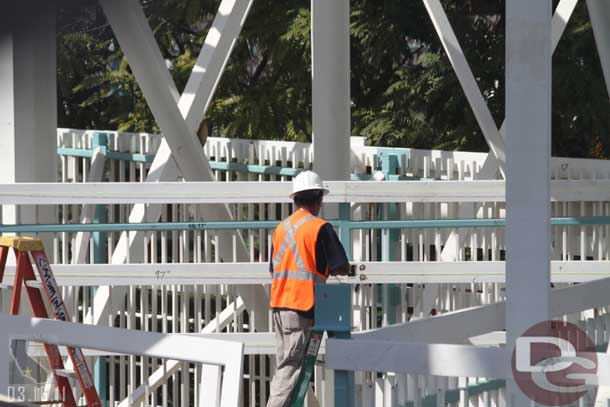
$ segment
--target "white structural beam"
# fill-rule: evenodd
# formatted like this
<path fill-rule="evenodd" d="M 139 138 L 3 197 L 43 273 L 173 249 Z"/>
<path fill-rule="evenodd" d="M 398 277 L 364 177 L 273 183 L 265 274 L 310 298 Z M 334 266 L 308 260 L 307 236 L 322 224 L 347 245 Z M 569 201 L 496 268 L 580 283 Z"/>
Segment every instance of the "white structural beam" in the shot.
<path fill-rule="evenodd" d="M 119 403 L 119 407 L 128 407 L 139 404 L 144 398 L 147 391 L 153 391 L 161 385 L 173 374 L 180 369 L 180 362 L 175 360 L 170 360 L 165 362 L 146 379 L 146 383 L 136 388 L 129 396 Z M 245 309 L 242 299 L 238 299 L 224 308 L 218 317 L 204 327 L 200 334 L 208 334 L 222 330 L 229 322 L 233 320 L 234 316 L 242 313 Z M 214 375 L 217 373 L 214 369 L 203 369 L 207 372 Z M 212 397 L 217 394 L 215 391 L 207 394 Z"/>
<path fill-rule="evenodd" d="M 3 3 L 3 11 L 0 16 L 0 149 L 2 156 L 0 163 L 0 182 L 12 183 L 21 182 L 56 182 L 57 164 L 56 149 L 57 129 L 56 1 L 27 0 L 18 2 Z M 42 223 L 55 221 L 55 213 L 51 207 L 39 207 L 41 208 L 5 206 L 0 215 L 0 223 Z M 42 235 L 43 240 L 49 245 L 48 236 Z"/>
<path fill-rule="evenodd" d="M 552 23 L 552 51 L 554 52 L 562 36 L 574 10 L 578 3 L 578 0 L 561 0 L 558 5 L 553 16 Z M 491 151 L 487 156 L 476 178 L 482 180 L 491 179 L 495 179 L 497 173 L 499 168 L 499 161 Z M 458 232 L 452 232 L 448 238 L 441 253 L 441 259 L 444 261 L 451 261 L 455 260 L 454 254 L 458 239 Z M 500 129 L 500 135 L 503 140 L 505 139 L 505 123 L 503 123 Z"/>
<path fill-rule="evenodd" d="M 195 137 L 195 130 L 213 93 L 251 5 L 252 0 L 224 0 L 209 32 L 183 97 L 179 99 L 177 91 L 138 1 L 100 0 L 101 3 L 155 118 L 165 137 L 154 161 L 147 181 L 177 180 L 179 169 L 185 179 L 191 181 L 211 181 L 213 176 L 200 144 Z M 266 292 L 260 287 L 238 287 L 238 291 L 252 312 L 262 316 L 266 311 Z M 141 248 L 142 233 L 130 233 L 127 244 L 127 235 L 123 235 L 112 258 L 112 263 L 121 263 L 126 260 L 128 247 Z M 145 208 L 139 204 L 130 215 L 130 222 L 158 220 L 161 212 L 159 207 Z M 205 220 L 221 220 L 231 219 L 231 213 L 225 205 L 221 203 L 204 208 Z M 96 311 L 94 322 L 104 319 L 108 309 L 109 289 L 100 289 L 95 299 Z M 234 259 L 230 244 L 224 244 L 220 246 L 222 259 Z M 237 259 L 244 259 L 246 255 L 244 245 L 237 245 Z M 268 324 L 267 318 L 258 318 L 257 323 L 263 331 Z M 227 241 L 227 235 L 219 233 L 223 241 Z"/>
<path fill-rule="evenodd" d="M 492 115 L 482 94 L 461 47 L 444 10 L 440 0 L 423 0 L 425 6 L 429 14 L 447 55 L 462 87 L 472 110 L 493 155 L 497 160 L 501 173 L 504 174 L 505 160 L 505 143 L 499 132 Z"/>
<path fill-rule="evenodd" d="M 587 0 L 587 4 L 592 25 L 595 39 L 605 79 L 608 95 L 610 98 L 610 4 L 604 0 Z"/>
<path fill-rule="evenodd" d="M 127 204 L 194 203 L 204 204 L 225 203 L 286 203 L 290 201 L 287 195 L 291 189 L 291 184 L 287 182 L 254 182 L 208 183 L 190 182 L 184 183 L 169 182 L 165 183 L 80 183 L 76 184 L 46 183 L 0 184 L 0 204 L 4 205 L 111 204 Z M 466 202 L 505 202 L 505 182 L 500 180 L 490 181 L 389 181 L 376 183 L 372 182 L 326 182 L 325 186 L 332 191 L 324 201 L 334 203 L 433 202 L 455 203 Z M 610 180 L 555 180 L 550 182 L 550 200 L 557 202 L 567 202 L 610 201 Z"/>
<path fill-rule="evenodd" d="M 244 347 L 244 355 L 276 355 L 276 349 L 275 334 L 271 332 L 267 333 L 255 333 L 251 332 L 229 333 L 181 333 L 181 335 L 200 337 L 241 343 Z M 27 348 L 29 357 L 46 357 L 46 352 L 42 344 L 38 343 L 29 343 Z M 115 352 L 87 349 L 83 349 L 84 355 L 88 357 L 109 356 L 118 356 L 123 355 L 119 352 Z M 69 355 L 66 348 L 59 349 L 61 355 L 65 357 Z M 320 354 L 325 354 L 325 347 L 323 342 L 320 348 Z"/>
<path fill-rule="evenodd" d="M 437 376 L 507 378 L 510 373 L 509 353 L 502 349 L 490 347 L 477 347 L 469 345 L 447 344 L 408 343 L 397 341 L 372 341 L 359 339 L 349 340 L 340 340 L 329 338 L 327 344 L 326 367 L 334 369 L 405 373 Z"/>
<path fill-rule="evenodd" d="M 561 0 L 556 9 L 552 19 L 552 34 L 551 42 L 552 52 L 554 53 L 557 47 L 571 17 L 577 5 L 579 0 Z M 496 158 L 493 154 L 488 154 L 488 155 L 478 175 L 478 179 L 494 179 L 498 170 L 498 162 Z M 500 133 L 503 138 L 505 137 L 505 128 L 503 123 L 501 127 Z"/>
<path fill-rule="evenodd" d="M 507 220 L 506 231 L 507 263 L 506 272 L 508 305 L 507 310 L 507 332 L 509 345 L 529 327 L 550 317 L 550 175 L 551 117 L 551 77 L 552 73 L 551 56 L 551 1 L 512 0 L 507 2 L 506 87 L 507 133 L 507 175 L 506 190 Z"/>
<path fill-rule="evenodd" d="M 350 41 L 350 27 L 349 23 L 350 9 L 349 0 L 311 0 L 312 15 L 311 19 L 312 59 L 312 91 L 314 170 L 320 174 L 323 179 L 332 180 L 348 180 L 350 176 Z"/>
<path fill-rule="evenodd" d="M 511 0 L 506 2 L 506 140 L 507 151 L 506 172 L 506 201 L 507 209 L 506 242 L 507 259 L 506 270 L 506 291 L 507 299 L 506 318 L 507 348 L 512 350 L 518 337 L 535 324 L 551 318 L 550 283 L 550 249 L 551 245 L 550 208 L 551 108 L 552 74 L 552 51 L 551 47 L 552 0 Z M 507 380 L 509 405 L 524 406 L 532 402 L 518 387 L 514 381 Z"/>
<path fill-rule="evenodd" d="M 62 286 L 101 286 L 110 284 L 114 287 L 134 285 L 194 285 L 217 284 L 242 285 L 259 285 L 270 284 L 268 263 L 237 263 L 220 263 L 112 264 L 62 264 L 52 265 L 58 284 Z M 353 262 L 357 269 L 355 277 L 333 277 L 328 280 L 327 284 L 387 284 L 490 283 L 505 283 L 505 261 L 483 262 Z M 551 282 L 556 283 L 583 283 L 610 277 L 610 261 L 551 261 Z M 11 286 L 15 271 L 15 266 L 8 265 L 5 274 L 5 286 Z"/>
<path fill-rule="evenodd" d="M 447 344 L 426 344 L 389 341 L 347 340 L 329 338 L 327 342 L 327 367 L 335 369 L 401 373 L 437 376 L 462 377 L 481 377 L 507 380 L 509 384 L 512 377 L 511 366 L 512 352 L 504 348 Z M 587 386 L 610 386 L 610 353 L 592 353 L 583 356 L 597 361 L 597 374 L 583 378 Z M 518 399 L 509 393 L 508 407 L 539 406 L 524 396 L 520 404 L 513 403 Z"/>
<path fill-rule="evenodd" d="M 179 98 L 176 88 L 138 1 L 100 0 L 105 12 L 160 128 L 165 136 L 151 167 L 147 182 L 174 181 L 179 177 L 178 169 L 187 181 L 213 181 L 213 176 L 201 145 L 194 135 L 208 105 L 251 5 L 252 0 L 224 0 L 210 29 L 183 95 Z M 130 215 L 130 221 L 157 220 L 160 216 L 160 207 L 147 208 L 139 204 Z M 220 204 L 205 208 L 204 216 L 207 220 L 232 218 L 227 206 Z M 113 262 L 125 261 L 124 248 L 129 246 L 122 243 L 126 237 L 122 236 L 118 245 L 119 251 L 113 254 Z M 139 248 L 142 234 L 131 233 L 129 247 Z M 223 253 L 223 258 L 232 258 L 228 253 Z"/>
<path fill-rule="evenodd" d="M 173 158 L 185 179 L 195 181 L 202 181 L 211 180 L 210 169 L 200 144 L 196 138 L 194 130 L 188 126 L 178 107 L 179 95 L 164 59 L 155 41 L 154 37 L 138 0 L 99 0 L 123 52 L 127 59 L 137 81 L 156 121 L 164 135 L 164 139 L 171 148 Z M 197 114 L 202 115 L 200 110 Z"/>
<path fill-rule="evenodd" d="M 165 137 L 158 151 L 146 181 L 151 182 L 176 180 L 179 175 L 178 168 L 186 181 L 212 181 L 213 176 L 201 145 L 195 138 L 195 133 L 208 105 L 252 3 L 252 0 L 223 0 L 183 94 L 180 98 L 138 1 L 100 0 L 103 8 L 135 75 L 154 116 Z M 267 310 L 267 295 L 262 287 L 245 286 L 237 287 L 237 291 L 247 306 L 256 327 L 264 331 L 268 329 L 268 319 L 263 317 Z M 119 250 L 112 255 L 112 263 L 124 263 L 131 247 L 141 248 L 142 233 L 131 233 L 122 236 L 118 246 Z M 219 247 L 221 259 L 230 260 L 246 260 L 247 256 L 244 244 L 238 239 L 235 255 L 232 251 L 228 233 L 220 232 L 219 236 L 224 244 Z M 93 323 L 104 320 L 109 308 L 111 291 L 107 288 L 98 290 L 94 300 L 96 313 L 93 317 Z M 130 222 L 157 221 L 162 213 L 159 206 L 146 208 L 142 205 L 137 205 L 129 216 Z M 221 220 L 232 219 L 232 214 L 224 202 L 204 208 L 202 212 L 205 220 Z M 125 292 L 119 292 L 118 296 L 124 296 Z M 162 378 L 167 377 L 160 369 L 161 373 Z"/>
<path fill-rule="evenodd" d="M 164 334 L 98 326 L 93 326 L 46 319 L 19 317 L 2 314 L 0 318 L 0 326 L 4 327 L 0 334 L 0 343 L 7 344 L 10 339 L 23 339 L 59 345 L 100 350 L 119 353 L 177 360 L 223 367 L 223 374 L 220 407 L 237 407 L 239 403 L 242 378 L 243 344 L 239 342 L 176 334 Z M 0 370 L 7 371 L 9 351 L 3 350 L 0 354 L 0 361 L 5 368 Z M 7 389 L 8 383 L 0 372 L 0 389 Z"/>
<path fill-rule="evenodd" d="M 389 326 L 353 334 L 353 338 L 376 340 L 393 340 L 411 342 L 463 343 L 469 338 L 505 329 L 506 304 L 502 302 L 498 303 L 455 311 L 428 318 Z M 606 305 L 608 301 L 607 293 L 610 288 L 610 278 L 602 279 L 553 290 L 550 297 L 551 303 L 551 317 L 557 317 Z"/>

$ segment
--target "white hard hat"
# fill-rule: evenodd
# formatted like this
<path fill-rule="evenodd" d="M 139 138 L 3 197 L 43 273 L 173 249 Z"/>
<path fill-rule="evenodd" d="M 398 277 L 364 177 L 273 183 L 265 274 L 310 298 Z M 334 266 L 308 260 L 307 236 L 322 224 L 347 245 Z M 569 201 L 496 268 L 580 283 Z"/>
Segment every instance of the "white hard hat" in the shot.
<path fill-rule="evenodd" d="M 328 195 L 329 190 L 325 188 L 322 181 L 320 177 L 317 173 L 308 170 L 300 173 L 293 179 L 293 190 L 291 194 L 290 193 L 290 198 L 293 198 L 296 193 L 309 190 L 322 190 L 324 195 Z"/>

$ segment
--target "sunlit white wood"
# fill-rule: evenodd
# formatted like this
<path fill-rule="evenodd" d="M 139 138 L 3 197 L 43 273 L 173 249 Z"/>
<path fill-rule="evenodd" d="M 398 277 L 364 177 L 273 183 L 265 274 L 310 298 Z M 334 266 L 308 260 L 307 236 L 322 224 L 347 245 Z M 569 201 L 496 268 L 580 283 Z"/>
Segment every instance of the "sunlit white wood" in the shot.
<path fill-rule="evenodd" d="M 107 285 L 111 284 L 115 287 L 137 285 L 197 285 L 208 284 L 249 285 L 270 284 L 268 263 L 255 262 L 251 263 L 205 263 L 127 264 L 123 265 L 113 264 L 51 265 L 59 285 L 71 287 Z M 355 277 L 333 277 L 328 280 L 327 284 L 404 284 L 408 283 L 421 284 L 456 283 L 504 283 L 505 262 L 499 261 L 478 262 L 466 261 L 464 262 L 358 262 L 352 263 L 359 269 Z M 552 261 L 551 266 L 552 283 L 566 283 L 589 282 L 604 278 L 610 277 L 610 261 Z M 16 266 L 6 265 L 5 286 L 11 287 Z"/>
<path fill-rule="evenodd" d="M 553 53 L 554 53 L 572 15 L 574 10 L 578 4 L 578 0 L 560 0 L 552 19 L 551 48 Z M 488 154 L 477 179 L 493 179 L 498 170 L 498 162 L 493 154 Z M 505 138 L 505 123 L 503 123 L 500 130 L 501 137 Z"/>
<path fill-rule="evenodd" d="M 490 148 L 490 151 L 497 160 L 500 171 L 504 175 L 506 158 L 505 143 L 499 132 L 492 115 L 481 92 L 476 80 L 469 66 L 466 58 L 444 10 L 440 0 L 423 0 L 425 6 L 429 14 L 449 59 L 458 78 L 484 136 Z"/>
<path fill-rule="evenodd" d="M 326 366 L 333 369 L 405 373 L 444 376 L 461 376 L 506 378 L 510 373 L 509 353 L 500 348 L 484 347 L 479 347 L 468 345 L 411 343 L 387 340 L 379 340 L 375 341 L 362 339 L 344 340 L 329 338 L 326 343 L 327 352 L 326 359 Z"/>
<path fill-rule="evenodd" d="M 191 75 L 185 96 L 192 99 L 183 103 L 178 110 L 178 93 L 169 73 L 138 1 L 101 0 L 102 6 L 117 37 L 159 126 L 165 135 L 164 141 L 168 146 L 163 148 L 165 155 L 157 155 L 153 164 L 155 170 L 151 170 L 155 179 L 175 179 L 179 173 L 168 174 L 163 171 L 164 165 L 170 158 L 170 152 L 184 178 L 190 181 L 210 181 L 214 178 L 199 141 L 193 136 L 198 123 L 197 116 L 202 117 L 204 113 L 195 109 L 208 103 L 223 68 L 234 44 L 251 4 L 251 0 L 227 0 L 223 2 L 206 41 L 195 68 L 212 68 L 206 76 L 196 71 Z M 250 309 L 255 309 L 259 312 L 266 307 L 266 292 L 260 287 L 245 287 L 240 293 Z M 204 215 L 207 220 L 231 219 L 231 214 L 225 204 L 207 206 L 204 210 Z M 96 312 L 100 313 L 94 316 L 94 321 L 103 319 L 107 311 L 108 295 L 107 291 L 99 290 L 96 296 Z M 125 246 L 119 243 L 119 252 L 113 255 L 112 263 L 122 263 L 129 254 L 129 250 L 123 252 Z M 141 234 L 132 233 L 129 238 L 138 248 Z M 149 208 L 149 216 L 158 218 L 160 214 L 159 207 Z M 230 258 L 227 245 L 219 247 L 224 259 Z M 214 48 L 214 36 L 224 35 L 222 46 L 218 42 Z M 144 214 L 142 208 L 137 208 L 134 216 L 141 220 Z M 243 243 L 239 247 L 240 257 L 245 258 Z M 214 67 L 209 65 L 218 58 L 222 61 Z M 260 329 L 267 329 L 263 319 Z M 127 236 L 123 234 L 122 239 L 127 241 Z M 130 216 L 130 221 L 135 221 L 134 217 Z M 195 98 L 190 94 L 195 91 Z M 223 236 L 229 233 L 222 232 Z M 124 293 L 116 293 L 120 296 Z"/>
<path fill-rule="evenodd" d="M 0 322 L 3 327 L 0 343 L 7 343 L 9 338 L 32 339 L 44 342 L 62 345 L 163 358 L 167 358 L 224 367 L 220 407 L 238 407 L 241 384 L 243 344 L 233 341 L 226 341 L 179 334 L 163 334 L 98 326 L 90 326 L 46 319 L 30 318 L 16 316 L 0 315 Z M 4 356 L 9 352 L 0 352 Z M 9 383 L 0 381 L 0 385 Z"/>
<path fill-rule="evenodd" d="M 263 202 L 276 203 L 289 202 L 288 194 L 292 185 L 288 182 L 201 183 L 197 182 L 179 183 L 168 182 L 159 184 L 137 183 L 82 183 L 74 184 L 46 183 L 42 184 L 34 183 L 0 184 L 0 204 L 38 205 L 47 204 L 87 204 L 170 203 L 254 203 Z M 347 202 L 358 203 L 407 202 L 505 202 L 505 186 L 503 181 L 402 181 L 373 183 L 330 181 L 324 184 L 332 191 L 324 201 L 339 203 Z M 610 179 L 597 180 L 561 180 L 551 181 L 551 201 L 610 201 Z"/>
<path fill-rule="evenodd" d="M 207 365 L 202 368 L 202 373 L 199 402 L 200 407 L 201 406 L 220 407 L 221 397 L 222 370 L 220 366 Z"/>
<path fill-rule="evenodd" d="M 166 379 L 176 372 L 180 367 L 180 362 L 176 361 L 167 361 L 161 365 L 158 369 L 151 374 L 145 382 L 145 386 L 140 386 L 133 391 L 128 398 L 124 399 L 117 405 L 121 407 L 128 407 L 142 401 L 145 395 L 145 387 L 148 387 L 151 391 L 163 384 Z M 205 333 L 211 333 L 224 328 L 231 320 L 235 312 L 242 313 L 245 309 L 244 303 L 240 297 L 233 303 L 228 305 L 220 314 L 219 318 L 212 321 L 200 332 Z"/>
<path fill-rule="evenodd" d="M 578 3 L 578 0 L 561 0 L 556 9 L 552 22 L 552 47 L 553 53 L 556 48 L 563 34 L 573 12 Z M 490 152 L 486 158 L 477 179 L 494 179 L 499 167 L 497 158 Z M 452 256 L 452 251 L 455 247 L 457 239 L 456 233 L 452 232 L 449 237 L 442 252 L 441 257 L 445 260 L 455 260 Z M 503 139 L 505 138 L 505 123 L 503 123 L 500 129 L 500 134 Z"/>
<path fill-rule="evenodd" d="M 411 342 L 463 343 L 467 338 L 505 329 L 505 302 L 497 303 L 450 312 L 434 317 L 397 324 L 364 332 L 353 333 L 353 338 L 388 340 L 401 340 Z M 550 296 L 551 308 L 551 316 L 556 317 L 601 306 L 607 303 L 607 293 L 610 288 L 610 277 L 556 289 L 552 291 Z"/>
<path fill-rule="evenodd" d="M 552 19 L 552 1 L 511 0 L 506 3 L 506 192 L 507 215 L 506 236 L 507 263 L 506 268 L 506 317 L 507 347 L 511 351 L 518 337 L 535 324 L 548 320 L 551 316 L 550 279 L 550 251 L 551 243 L 550 210 L 551 105 L 552 75 L 551 23 Z M 512 405 L 526 405 L 532 402 L 516 384 L 513 380 L 507 380 L 508 397 Z"/>

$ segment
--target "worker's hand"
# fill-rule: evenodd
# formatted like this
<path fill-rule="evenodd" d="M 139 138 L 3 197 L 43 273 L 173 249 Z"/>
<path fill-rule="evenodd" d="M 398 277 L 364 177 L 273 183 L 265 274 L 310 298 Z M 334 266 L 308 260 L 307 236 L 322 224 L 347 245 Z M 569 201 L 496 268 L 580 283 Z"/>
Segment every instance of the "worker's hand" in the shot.
<path fill-rule="evenodd" d="M 349 262 L 344 264 L 334 269 L 329 270 L 329 274 L 333 276 L 341 275 L 342 276 L 346 276 L 350 275 L 350 266 Z"/>

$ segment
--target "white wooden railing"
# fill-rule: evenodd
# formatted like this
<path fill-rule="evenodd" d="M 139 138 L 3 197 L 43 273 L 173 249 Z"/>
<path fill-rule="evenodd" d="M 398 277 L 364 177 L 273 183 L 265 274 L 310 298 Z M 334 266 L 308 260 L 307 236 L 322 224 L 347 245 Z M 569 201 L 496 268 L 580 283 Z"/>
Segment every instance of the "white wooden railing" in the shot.
<path fill-rule="evenodd" d="M 72 266 L 78 242 L 77 233 L 65 232 L 43 234 L 52 246 L 51 252 L 60 283 L 65 284 L 64 295 L 71 299 L 75 321 L 83 322 L 93 309 L 93 289 L 99 285 L 129 285 L 126 297 L 115 298 L 110 319 L 103 324 L 147 331 L 192 333 L 203 331 L 242 335 L 244 341 L 254 334 L 250 314 L 236 293 L 235 284 L 258 284 L 264 281 L 268 261 L 269 229 L 242 230 L 249 263 L 232 265 L 231 259 L 221 259 L 216 248 L 219 244 L 237 246 L 238 236 L 222 241 L 208 230 L 156 231 L 147 233 L 142 249 L 144 257 L 130 259 L 139 263 L 125 266 Z M 351 248 L 354 261 L 365 267 L 367 280 L 352 281 L 355 330 L 362 331 L 476 305 L 488 304 L 504 299 L 503 273 L 504 237 L 502 226 L 460 229 L 434 228 L 404 228 L 392 233 L 373 228 L 352 231 Z M 162 222 L 196 222 L 206 202 L 226 202 L 238 221 L 276 221 L 290 214 L 291 207 L 286 196 L 290 185 L 268 182 L 237 186 L 236 181 L 290 181 L 291 176 L 254 174 L 230 170 L 215 170 L 216 179 L 225 183 L 215 186 L 182 184 L 179 189 L 157 185 L 84 185 L 91 174 L 91 158 L 61 156 L 60 182 L 73 184 L 69 192 L 61 192 L 61 187 L 31 190 L 2 203 L 40 204 L 50 203 L 56 206 L 58 223 L 81 223 L 83 203 L 102 205 L 109 223 L 125 223 L 134 203 L 163 203 Z M 505 214 L 503 182 L 473 182 L 487 154 L 415 150 L 395 150 L 400 166 L 398 175 L 425 179 L 413 182 L 364 182 L 334 186 L 328 201 L 350 203 L 352 220 L 424 220 L 504 218 Z M 553 179 L 566 181 L 554 183 L 552 211 L 555 217 L 610 216 L 610 203 L 606 194 L 610 165 L 606 160 L 555 159 L 553 163 Z M 585 281 L 605 275 L 610 254 L 608 225 L 553 226 L 554 279 L 557 286 L 568 282 Z M 501 405 L 502 389 L 466 395 L 466 384 L 483 378 L 442 378 L 362 372 L 357 375 L 358 398 L 363 405 L 394 406 L 458 388 L 471 403 L 493 399 Z M 314 157 L 310 144 L 268 141 L 210 138 L 204 149 L 210 160 L 307 169 Z M 162 363 L 157 359 L 108 355 L 110 400 L 113 406 L 126 399 Z M 264 405 L 273 368 L 273 338 L 267 335 L 258 350 L 245 355 L 243 406 Z M 161 405 L 186 406 L 197 402 L 188 396 L 191 380 L 200 373 L 193 367 L 172 372 L 167 380 L 159 381 L 159 394 L 169 394 L 168 399 L 158 398 Z M 98 181 L 140 183 L 147 175 L 148 163 L 108 159 Z M 154 155 L 160 141 L 160 135 L 110 133 L 109 150 Z M 365 146 L 361 139 L 352 140 L 352 174 L 373 174 L 380 169 L 380 148 Z M 91 132 L 60 129 L 58 133 L 59 147 L 91 149 Z M 318 365 L 315 377 L 315 396 L 322 406 L 332 406 L 332 385 L 325 381 L 330 373 Z M 576 319 L 605 327 L 606 307 L 579 313 Z M 120 232 L 106 233 L 107 260 L 116 248 Z M 90 238 L 87 257 L 81 263 L 93 263 L 94 241 Z M 1 186 L 0 200 L 9 196 L 8 186 Z M 8 296 L 0 289 L 4 312 Z M 218 273 L 233 277 L 224 279 Z M 455 180 L 449 183 L 434 180 Z"/>

